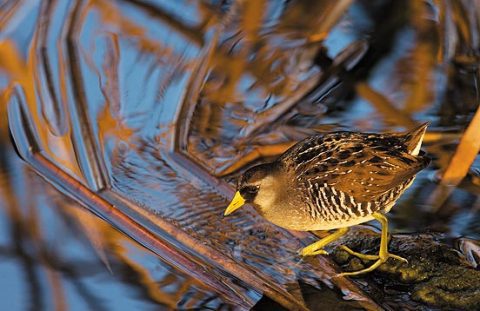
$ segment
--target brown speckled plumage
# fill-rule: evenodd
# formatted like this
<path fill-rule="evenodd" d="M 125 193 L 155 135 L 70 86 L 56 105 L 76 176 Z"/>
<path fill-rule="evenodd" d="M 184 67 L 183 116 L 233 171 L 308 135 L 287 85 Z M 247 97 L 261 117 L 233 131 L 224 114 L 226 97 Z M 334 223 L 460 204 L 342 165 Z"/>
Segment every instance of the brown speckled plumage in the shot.
<path fill-rule="evenodd" d="M 388 212 L 398 198 L 411 183 L 418 172 L 429 164 L 429 159 L 421 153 L 417 155 L 427 124 L 423 125 L 407 133 L 387 133 L 383 134 L 348 132 L 337 132 L 309 137 L 289 149 L 274 162 L 257 166 L 247 171 L 240 180 L 239 190 L 247 203 L 251 203 L 265 218 L 282 227 L 299 230 L 322 230 L 345 227 L 371 220 L 374 212 Z"/>

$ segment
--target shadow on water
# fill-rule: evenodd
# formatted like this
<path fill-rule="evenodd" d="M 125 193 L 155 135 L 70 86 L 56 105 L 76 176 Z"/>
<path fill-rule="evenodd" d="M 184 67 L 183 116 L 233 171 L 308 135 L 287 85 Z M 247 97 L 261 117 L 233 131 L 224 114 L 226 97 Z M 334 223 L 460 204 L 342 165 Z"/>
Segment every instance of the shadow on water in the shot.
<path fill-rule="evenodd" d="M 316 238 L 312 233 L 286 231 L 266 222 L 249 207 L 227 219 L 222 216 L 237 176 L 250 165 L 275 158 L 294 143 L 310 135 L 334 130 L 385 131 L 403 130 L 425 121 L 431 121 L 424 148 L 435 159 L 419 176 L 390 213 L 391 227 L 396 232 L 434 232 L 441 235 L 442 241 L 458 248 L 472 265 L 479 262 L 480 160 L 476 157 L 466 177 L 454 186 L 444 186 L 438 181 L 449 166 L 462 134 L 478 107 L 479 8 L 455 1 L 217 1 L 62 1 L 6 1 L 0 11 L 0 211 L 2 274 L 0 305 L 11 309 L 42 308 L 116 309 L 195 308 L 205 309 L 256 308 L 318 309 L 326 307 L 376 309 L 397 307 L 430 309 L 436 305 L 410 301 L 408 290 L 382 295 L 372 294 L 362 282 L 336 277 L 339 267 L 328 255 L 302 261 L 296 251 Z"/>

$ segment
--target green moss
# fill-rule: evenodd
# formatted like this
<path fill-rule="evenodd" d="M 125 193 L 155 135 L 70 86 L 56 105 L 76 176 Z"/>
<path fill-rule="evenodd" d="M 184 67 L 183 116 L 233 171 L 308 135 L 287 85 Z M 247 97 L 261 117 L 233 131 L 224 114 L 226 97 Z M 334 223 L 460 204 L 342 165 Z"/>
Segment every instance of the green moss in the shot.
<path fill-rule="evenodd" d="M 434 277 L 427 282 L 415 286 L 412 296 L 413 299 L 427 303 L 435 306 L 444 308 L 467 309 L 478 309 L 480 302 L 480 271 L 469 269 L 464 269 L 461 267 L 456 267 L 456 269 L 448 269 L 443 276 Z"/>
<path fill-rule="evenodd" d="M 372 273 L 362 276 L 363 281 L 371 282 L 371 288 L 397 287 L 407 289 L 403 295 L 407 294 L 415 301 L 431 306 L 444 309 L 461 309 L 466 310 L 477 309 L 480 304 L 480 271 L 473 269 L 457 251 L 440 242 L 433 235 L 399 235 L 392 240 L 389 247 L 390 252 L 408 259 L 408 264 L 393 259 L 389 260 Z M 353 249 L 363 253 L 374 254 L 378 253 L 379 237 L 357 232 L 347 236 L 343 243 Z M 346 271 L 353 271 L 363 269 L 374 262 L 365 262 L 337 248 L 333 254 L 333 259 Z"/>
<path fill-rule="evenodd" d="M 353 258 L 349 261 L 348 266 L 346 269 L 346 271 L 356 271 L 361 270 L 365 268 L 365 266 L 362 261 L 361 259 L 357 258 Z"/>

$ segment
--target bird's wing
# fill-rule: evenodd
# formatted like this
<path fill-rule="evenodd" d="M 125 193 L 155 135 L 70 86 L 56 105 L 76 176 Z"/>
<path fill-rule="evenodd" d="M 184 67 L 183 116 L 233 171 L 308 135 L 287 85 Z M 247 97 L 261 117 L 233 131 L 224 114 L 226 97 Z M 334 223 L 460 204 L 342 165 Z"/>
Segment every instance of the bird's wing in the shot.
<path fill-rule="evenodd" d="M 429 158 L 421 156 L 414 156 L 408 153 L 404 145 L 391 138 L 384 142 L 376 140 L 375 143 L 369 144 L 354 138 L 349 137 L 348 140 L 337 142 L 324 150 L 320 148 L 316 156 L 296 165 L 296 171 L 297 181 L 303 183 L 307 182 L 318 186 L 327 185 L 363 201 L 367 202 L 373 198 L 402 184 L 429 164 Z M 301 151 L 298 156 L 302 156 Z M 303 155 L 308 154 L 304 151 Z"/>

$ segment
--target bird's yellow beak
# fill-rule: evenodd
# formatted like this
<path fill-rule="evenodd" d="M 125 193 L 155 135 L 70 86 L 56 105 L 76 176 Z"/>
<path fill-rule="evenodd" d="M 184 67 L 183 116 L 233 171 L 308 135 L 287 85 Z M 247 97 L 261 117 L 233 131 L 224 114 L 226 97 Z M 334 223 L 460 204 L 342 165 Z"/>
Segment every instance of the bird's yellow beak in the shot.
<path fill-rule="evenodd" d="M 237 191 L 234 196 L 234 197 L 228 206 L 224 213 L 224 216 L 226 216 L 232 213 L 236 210 L 238 209 L 245 204 L 245 200 L 244 199 L 241 195 L 239 191 Z"/>

